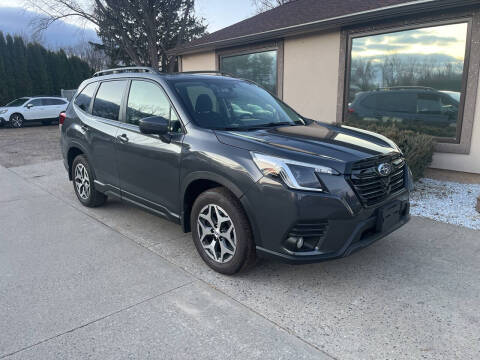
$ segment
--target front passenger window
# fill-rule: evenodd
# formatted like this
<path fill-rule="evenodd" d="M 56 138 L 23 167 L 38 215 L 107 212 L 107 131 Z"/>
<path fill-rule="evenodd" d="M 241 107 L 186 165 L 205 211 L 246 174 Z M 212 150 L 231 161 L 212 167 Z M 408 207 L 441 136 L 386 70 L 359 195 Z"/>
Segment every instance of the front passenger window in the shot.
<path fill-rule="evenodd" d="M 29 105 L 33 107 L 41 106 L 45 105 L 44 104 L 42 99 L 35 99 L 31 101 L 27 104 L 27 106 Z"/>
<path fill-rule="evenodd" d="M 157 85 L 148 81 L 134 80 L 131 85 L 126 112 L 126 122 L 137 126 L 141 119 L 154 116 L 160 116 L 170 121 L 170 131 L 175 132 L 180 132 L 181 128 L 180 121 L 163 90 Z"/>

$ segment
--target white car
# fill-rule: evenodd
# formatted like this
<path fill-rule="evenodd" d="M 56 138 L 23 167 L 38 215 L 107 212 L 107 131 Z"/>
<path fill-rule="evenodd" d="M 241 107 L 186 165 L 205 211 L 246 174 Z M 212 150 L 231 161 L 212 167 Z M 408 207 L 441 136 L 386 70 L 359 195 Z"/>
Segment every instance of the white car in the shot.
<path fill-rule="evenodd" d="M 24 97 L 17 99 L 0 108 L 0 125 L 8 125 L 14 128 L 19 128 L 23 126 L 25 121 L 42 121 L 43 124 L 49 124 L 53 121 L 58 120 L 59 114 L 67 109 L 68 103 L 68 99 L 57 97 Z"/>

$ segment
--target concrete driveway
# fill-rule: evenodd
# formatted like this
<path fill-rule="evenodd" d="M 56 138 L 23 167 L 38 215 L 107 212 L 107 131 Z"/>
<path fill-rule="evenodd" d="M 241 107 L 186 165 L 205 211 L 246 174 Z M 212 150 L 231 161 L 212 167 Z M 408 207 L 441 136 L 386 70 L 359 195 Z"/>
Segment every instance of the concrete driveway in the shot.
<path fill-rule="evenodd" d="M 189 234 L 183 234 L 179 227 L 143 211 L 117 201 L 110 201 L 100 209 L 85 209 L 77 201 L 60 160 L 0 170 L 0 357 L 15 358 L 197 358 L 430 359 L 480 359 L 480 232 L 419 218 L 415 218 L 404 228 L 372 246 L 345 259 L 311 265 L 293 266 L 263 260 L 250 272 L 234 277 L 221 276 L 207 268 L 197 255 Z"/>

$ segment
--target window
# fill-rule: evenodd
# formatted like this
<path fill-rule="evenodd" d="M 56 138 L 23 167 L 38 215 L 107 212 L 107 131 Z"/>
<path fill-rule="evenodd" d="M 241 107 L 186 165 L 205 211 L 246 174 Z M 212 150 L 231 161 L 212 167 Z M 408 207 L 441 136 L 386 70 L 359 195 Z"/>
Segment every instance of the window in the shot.
<path fill-rule="evenodd" d="M 247 82 L 234 79 L 218 78 L 219 79 L 206 78 L 191 80 L 169 80 L 179 95 L 188 111 L 196 124 L 204 128 L 217 129 L 242 130 L 272 126 L 280 123 L 286 125 L 303 124 L 302 118 L 282 102 L 260 87 Z"/>
<path fill-rule="evenodd" d="M 180 121 L 163 90 L 156 84 L 146 81 L 139 81 L 133 80 L 131 86 L 128 100 L 127 109 L 126 122 L 131 124 L 138 125 L 140 119 L 155 116 L 160 116 L 170 120 L 170 132 L 181 132 L 181 126 Z"/>
<path fill-rule="evenodd" d="M 424 133 L 453 142 L 460 142 L 461 119 L 460 101 L 465 95 L 465 59 L 467 44 L 468 22 L 439 25 L 386 33 L 353 37 L 351 43 L 346 100 L 349 111 L 345 111 L 344 122 L 359 127 L 367 127 L 373 121 L 381 125 L 388 125 L 394 122 L 398 127 Z"/>
<path fill-rule="evenodd" d="M 273 50 L 267 51 L 246 54 L 229 56 L 221 56 L 220 61 L 220 70 L 224 72 L 229 73 L 238 77 L 254 81 L 272 93 L 276 94 L 278 89 L 277 66 L 277 50 Z"/>
<path fill-rule="evenodd" d="M 362 101 L 362 105 L 371 109 L 375 110 L 379 110 L 392 112 L 407 113 L 416 111 L 416 98 L 415 94 L 407 93 L 376 92 L 369 95 Z"/>
<path fill-rule="evenodd" d="M 35 107 L 37 106 L 41 106 L 45 105 L 44 100 L 42 99 L 34 99 L 30 101 L 27 105 L 30 105 Z"/>
<path fill-rule="evenodd" d="M 65 105 L 66 103 L 66 102 L 60 99 L 46 98 L 48 99 L 44 99 L 44 101 L 45 105 L 56 106 L 61 105 Z"/>
<path fill-rule="evenodd" d="M 89 83 L 76 98 L 74 103 L 81 109 L 84 111 L 88 112 L 89 111 L 90 103 L 97 85 L 97 83 Z"/>
<path fill-rule="evenodd" d="M 94 103 L 92 110 L 92 114 L 106 119 L 115 120 L 119 120 L 119 116 L 120 106 L 122 99 L 123 94 L 125 89 L 126 81 L 109 81 L 101 83 L 100 87 L 95 98 Z"/>

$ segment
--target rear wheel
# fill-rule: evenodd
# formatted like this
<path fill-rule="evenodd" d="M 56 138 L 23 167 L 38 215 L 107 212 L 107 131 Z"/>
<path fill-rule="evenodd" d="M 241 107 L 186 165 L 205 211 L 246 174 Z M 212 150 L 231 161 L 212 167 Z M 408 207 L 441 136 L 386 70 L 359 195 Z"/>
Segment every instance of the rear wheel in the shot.
<path fill-rule="evenodd" d="M 15 113 L 10 116 L 10 127 L 15 128 L 19 128 L 23 127 L 24 119 L 22 115 L 18 113 Z"/>
<path fill-rule="evenodd" d="M 84 155 L 79 155 L 73 160 L 72 171 L 73 185 L 77 198 L 84 206 L 91 207 L 97 207 L 103 205 L 107 199 L 107 196 L 95 189 L 94 184 L 94 177 L 87 159 Z"/>
<path fill-rule="evenodd" d="M 206 191 L 198 196 L 193 206 L 190 220 L 194 243 L 202 259 L 213 269 L 218 272 L 229 275 L 234 274 L 247 268 L 255 262 L 255 248 L 249 223 L 246 215 L 238 199 L 225 188 L 215 188 Z"/>

